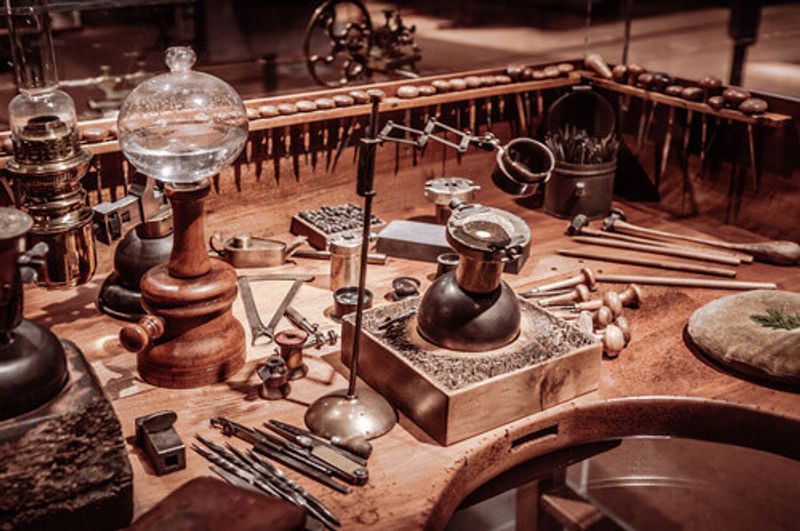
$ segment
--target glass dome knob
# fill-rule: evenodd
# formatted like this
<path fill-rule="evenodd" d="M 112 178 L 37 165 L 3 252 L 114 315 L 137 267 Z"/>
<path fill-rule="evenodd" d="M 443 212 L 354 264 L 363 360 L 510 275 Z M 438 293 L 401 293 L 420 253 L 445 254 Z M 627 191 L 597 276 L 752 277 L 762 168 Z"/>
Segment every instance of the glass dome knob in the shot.
<path fill-rule="evenodd" d="M 196 61 L 196 53 L 189 47 L 170 47 L 166 52 L 165 62 L 171 72 L 182 72 L 191 70 Z"/>

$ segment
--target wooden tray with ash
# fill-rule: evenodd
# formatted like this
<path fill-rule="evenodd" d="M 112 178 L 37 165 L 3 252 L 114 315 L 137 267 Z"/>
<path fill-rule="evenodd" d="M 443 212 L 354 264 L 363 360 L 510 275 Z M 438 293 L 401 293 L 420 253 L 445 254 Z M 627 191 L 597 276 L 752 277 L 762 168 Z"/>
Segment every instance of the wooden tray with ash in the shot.
<path fill-rule="evenodd" d="M 415 298 L 365 310 L 358 372 L 360 376 L 439 443 L 449 445 L 553 406 L 597 389 L 602 355 L 602 344 L 580 332 L 577 327 L 520 298 L 522 319 L 520 336 L 507 346 L 486 352 L 460 352 L 439 347 L 423 339 L 417 331 L 415 310 L 421 299 Z M 342 359 L 347 365 L 350 361 L 354 336 L 354 313 L 343 319 L 342 340 Z"/>

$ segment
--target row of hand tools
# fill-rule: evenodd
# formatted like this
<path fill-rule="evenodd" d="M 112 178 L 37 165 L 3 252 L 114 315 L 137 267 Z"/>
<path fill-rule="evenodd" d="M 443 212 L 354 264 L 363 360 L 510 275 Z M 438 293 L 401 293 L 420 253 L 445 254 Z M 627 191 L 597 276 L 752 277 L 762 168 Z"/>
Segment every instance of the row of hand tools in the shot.
<path fill-rule="evenodd" d="M 277 462 L 342 494 L 352 492 L 348 485 L 363 485 L 368 481 L 367 459 L 371 452 L 371 446 L 357 444 L 343 445 L 334 440 L 328 440 L 317 436 L 307 430 L 273 419 L 263 425 L 267 430 L 254 427 L 247 427 L 223 417 L 211 418 L 211 425 L 220 429 L 225 436 L 238 438 L 252 446 L 246 452 L 230 444 L 220 445 L 201 435 L 195 435 L 199 444 L 193 444 L 192 449 L 211 463 L 210 469 L 230 484 L 285 500 L 305 509 L 327 529 L 333 529 L 341 525 L 339 519 L 318 499 L 304 489 L 271 461 Z"/>
<path fill-rule="evenodd" d="M 566 231 L 572 241 L 583 244 L 614 249 L 613 253 L 604 253 L 593 250 L 575 249 L 561 249 L 556 252 L 562 256 L 605 262 L 629 264 L 667 270 L 735 278 L 737 271 L 733 269 L 631 254 L 622 251 L 631 251 L 671 257 L 678 257 L 732 266 L 751 263 L 755 260 L 773 264 L 792 266 L 800 264 L 800 244 L 789 241 L 773 241 L 742 243 L 733 243 L 696 237 L 654 229 L 628 222 L 625 212 L 613 208 L 603 222 L 602 230 L 590 228 L 587 216 L 580 214 L 572 219 Z M 638 308 L 642 301 L 642 292 L 638 284 L 719 289 L 777 289 L 776 284 L 769 282 L 755 282 L 699 278 L 596 273 L 584 267 L 576 274 L 564 279 L 542 285 L 519 294 L 524 298 L 535 299 L 537 304 L 552 311 L 561 318 L 575 320 L 579 329 L 602 342 L 607 356 L 614 359 L 631 339 L 630 324 L 622 314 L 624 308 Z M 600 298 L 592 299 L 599 282 L 631 284 L 621 292 L 607 290 Z M 693 246 L 674 243 L 677 241 L 698 244 Z"/>
<path fill-rule="evenodd" d="M 536 304 L 551 311 L 558 317 L 568 320 L 575 320 L 579 329 L 587 335 L 602 342 L 605 355 L 610 358 L 616 358 L 630 341 L 632 336 L 629 321 L 623 315 L 623 308 L 638 309 L 643 301 L 642 290 L 635 284 L 630 284 L 625 290 L 618 292 L 611 290 L 604 292 L 601 298 L 592 299 L 593 292 L 597 291 L 597 274 L 588 268 L 582 268 L 578 273 L 568 278 L 539 286 L 520 294 L 524 298 L 536 300 Z"/>
<path fill-rule="evenodd" d="M 577 214 L 566 229 L 573 242 L 616 249 L 614 253 L 605 254 L 593 251 L 569 250 L 559 250 L 558 254 L 577 258 L 592 259 L 723 277 L 736 277 L 737 271 L 733 269 L 687 262 L 642 257 L 638 255 L 624 254 L 620 250 L 635 251 L 664 256 L 685 258 L 729 266 L 737 266 L 758 261 L 772 264 L 791 266 L 800 264 L 800 243 L 783 240 L 743 243 L 733 243 L 690 236 L 646 227 L 628 222 L 625 213 L 614 208 L 604 220 L 602 230 L 590 228 L 587 216 Z M 757 289 L 750 282 L 716 281 L 686 278 L 679 285 L 701 287 L 716 287 L 724 289 Z"/>

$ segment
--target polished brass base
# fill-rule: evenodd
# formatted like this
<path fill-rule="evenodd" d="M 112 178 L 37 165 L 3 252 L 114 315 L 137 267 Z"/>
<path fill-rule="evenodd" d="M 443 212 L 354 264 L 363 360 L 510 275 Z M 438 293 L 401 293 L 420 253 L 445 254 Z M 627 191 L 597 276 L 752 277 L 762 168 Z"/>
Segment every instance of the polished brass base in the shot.
<path fill-rule="evenodd" d="M 421 336 L 435 345 L 457 351 L 482 352 L 502 347 L 514 341 L 520 332 L 521 317 L 518 299 L 511 288 L 502 280 L 497 288 L 487 293 L 476 293 L 465 290 L 456 280 L 456 272 L 452 271 L 437 278 L 424 294 L 418 310 L 418 330 Z"/>
<path fill-rule="evenodd" d="M 368 439 L 377 438 L 391 430 L 398 420 L 396 412 L 385 398 L 368 387 L 363 386 L 357 389 L 355 397 L 348 397 L 345 389 L 333 392 L 322 397 L 309 406 L 305 415 L 305 422 L 308 428 L 317 435 L 327 438 L 336 436 L 342 439 L 350 439 L 358 436 Z"/>

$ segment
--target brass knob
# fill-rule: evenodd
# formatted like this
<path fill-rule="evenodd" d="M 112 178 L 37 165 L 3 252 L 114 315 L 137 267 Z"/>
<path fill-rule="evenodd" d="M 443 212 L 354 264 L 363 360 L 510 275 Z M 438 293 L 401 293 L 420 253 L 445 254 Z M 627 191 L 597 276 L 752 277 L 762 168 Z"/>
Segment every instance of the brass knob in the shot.
<path fill-rule="evenodd" d="M 119 337 L 122 346 L 128 351 L 136 353 L 143 351 L 155 340 L 161 337 L 164 333 L 164 323 L 161 318 L 151 315 L 146 315 L 141 318 L 137 324 L 130 324 L 123 327 L 120 332 Z"/>

